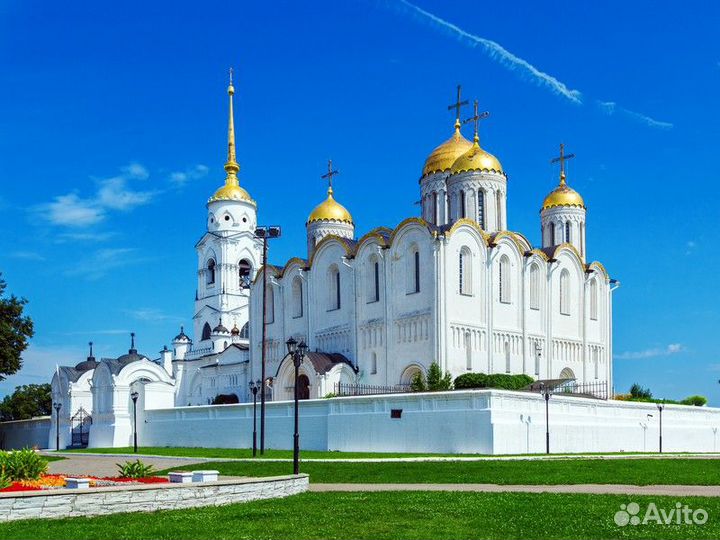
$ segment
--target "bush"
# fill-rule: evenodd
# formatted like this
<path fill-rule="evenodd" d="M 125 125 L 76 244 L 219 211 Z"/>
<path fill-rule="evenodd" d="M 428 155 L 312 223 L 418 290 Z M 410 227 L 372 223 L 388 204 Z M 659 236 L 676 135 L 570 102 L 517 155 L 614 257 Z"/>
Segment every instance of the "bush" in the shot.
<path fill-rule="evenodd" d="M 652 394 L 649 388 L 644 388 L 637 383 L 634 383 L 630 389 L 630 394 L 633 398 L 640 399 L 652 399 Z"/>
<path fill-rule="evenodd" d="M 511 390 L 520 390 L 531 384 L 535 380 L 531 377 L 523 374 L 514 375 L 502 374 L 493 374 L 489 375 L 482 373 L 467 373 L 456 377 L 454 384 L 455 389 L 491 388 Z"/>
<path fill-rule="evenodd" d="M 6 452 L 0 452 L 0 475 L 10 481 L 37 480 L 43 475 L 47 473 L 48 465 L 47 460 L 33 450 L 26 447 L 25 449 Z"/>
<path fill-rule="evenodd" d="M 135 461 L 129 461 L 123 464 L 116 464 L 119 469 L 119 476 L 122 478 L 142 478 L 150 476 L 155 472 L 153 466 L 145 464 L 138 459 Z"/>
<path fill-rule="evenodd" d="M 698 406 L 700 407 L 706 405 L 708 400 L 705 396 L 698 395 L 694 395 L 686 398 L 679 403 L 686 405 Z"/>
<path fill-rule="evenodd" d="M 4 471 L 0 471 L 0 490 L 4 489 L 10 486 L 12 482 L 5 476 Z"/>
<path fill-rule="evenodd" d="M 430 391 L 444 391 L 452 389 L 452 379 L 450 374 L 448 371 L 443 375 L 438 363 L 432 362 L 429 368 L 427 378 L 427 389 Z"/>
<path fill-rule="evenodd" d="M 427 387 L 424 375 L 420 372 L 417 372 L 413 377 L 411 381 L 410 387 L 411 391 L 416 392 L 422 392 L 427 390 Z"/>

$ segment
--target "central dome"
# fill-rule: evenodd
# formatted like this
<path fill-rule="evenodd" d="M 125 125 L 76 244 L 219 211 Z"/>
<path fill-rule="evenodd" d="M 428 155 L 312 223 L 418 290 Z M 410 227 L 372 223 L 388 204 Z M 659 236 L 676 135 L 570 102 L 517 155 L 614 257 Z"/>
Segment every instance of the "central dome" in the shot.
<path fill-rule="evenodd" d="M 472 171 L 486 171 L 499 173 L 503 173 L 502 166 L 497 158 L 481 148 L 477 139 L 471 145 L 470 149 L 461 155 L 453 164 L 451 168 L 451 174 Z"/>
<path fill-rule="evenodd" d="M 472 143 L 462 136 L 460 129 L 460 124 L 456 123 L 455 128 L 455 132 L 452 137 L 433 150 L 426 160 L 423 169 L 422 176 L 449 170 L 458 158 L 468 151 L 472 147 Z"/>
<path fill-rule="evenodd" d="M 307 223 L 323 221 L 332 221 L 353 224 L 353 220 L 351 215 L 348 210 L 336 201 L 333 196 L 332 187 L 328 191 L 327 199 L 315 207 L 308 217 Z"/>
<path fill-rule="evenodd" d="M 233 200 L 240 201 L 246 201 L 255 204 L 255 202 L 251 197 L 247 191 L 238 185 L 233 185 L 232 183 L 228 183 L 217 190 L 214 194 L 208 201 L 209 202 Z"/>
<path fill-rule="evenodd" d="M 567 206 L 574 207 L 585 208 L 584 201 L 580 194 L 566 184 L 564 172 L 561 176 L 561 182 L 544 200 L 542 208 L 543 210 L 555 207 Z"/>

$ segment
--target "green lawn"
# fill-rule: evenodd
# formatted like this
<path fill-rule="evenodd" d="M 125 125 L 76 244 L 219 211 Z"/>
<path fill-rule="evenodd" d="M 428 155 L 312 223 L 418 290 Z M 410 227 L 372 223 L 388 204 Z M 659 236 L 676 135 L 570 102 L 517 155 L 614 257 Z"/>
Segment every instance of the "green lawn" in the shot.
<path fill-rule="evenodd" d="M 720 460 L 679 458 L 662 460 L 652 459 L 610 460 L 570 458 L 550 461 L 534 460 L 454 462 L 397 462 L 375 463 L 351 462 L 301 462 L 301 471 L 310 475 L 311 482 L 320 483 L 483 483 L 506 484 L 578 484 L 589 483 L 646 485 L 657 484 L 694 485 L 720 485 Z M 291 462 L 258 461 L 254 462 L 209 462 L 202 465 L 203 469 L 218 469 L 222 475 L 243 476 L 272 476 L 292 473 Z M 199 465 L 188 465 L 173 469 L 197 469 Z"/>
<path fill-rule="evenodd" d="M 227 506 L 163 512 L 123 514 L 90 518 L 77 518 L 58 520 L 34 520 L 0 524 L 0 539 L 51 539 L 55 540 L 108 539 L 210 539 L 455 539 L 469 538 L 588 539 L 602 538 L 701 539 L 720 538 L 720 498 L 685 498 L 594 495 L 483 493 L 394 492 L 390 493 L 308 493 L 280 500 L 271 500 Z M 704 508 L 710 517 L 705 525 L 663 525 L 653 524 L 619 527 L 613 519 L 620 505 L 635 502 L 641 504 L 641 517 L 650 501 L 662 509 L 672 510 L 679 501 L 693 509 Z"/>

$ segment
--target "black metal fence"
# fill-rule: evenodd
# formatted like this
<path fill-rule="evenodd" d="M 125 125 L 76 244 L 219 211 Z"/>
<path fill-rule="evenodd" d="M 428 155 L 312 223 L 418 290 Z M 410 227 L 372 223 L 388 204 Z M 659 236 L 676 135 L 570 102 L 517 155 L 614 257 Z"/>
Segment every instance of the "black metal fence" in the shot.
<path fill-rule="evenodd" d="M 582 384 L 569 380 L 553 386 L 548 385 L 550 393 L 554 395 L 573 395 L 581 397 L 588 397 L 606 400 L 610 398 L 611 394 L 609 384 L 604 381 L 596 381 Z M 537 381 L 530 386 L 529 390 L 534 392 L 543 393 L 544 390 L 543 381 Z"/>
<path fill-rule="evenodd" d="M 410 385 L 394 385 L 390 386 L 344 383 L 336 383 L 334 386 L 334 393 L 338 396 L 351 396 L 374 395 L 389 394 L 406 393 L 411 391 Z"/>

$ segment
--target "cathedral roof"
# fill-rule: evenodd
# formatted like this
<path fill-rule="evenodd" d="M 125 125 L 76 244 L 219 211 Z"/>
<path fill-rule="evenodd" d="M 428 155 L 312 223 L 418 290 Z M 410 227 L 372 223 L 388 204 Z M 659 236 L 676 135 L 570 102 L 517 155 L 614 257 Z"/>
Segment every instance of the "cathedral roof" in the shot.
<path fill-rule="evenodd" d="M 308 217 L 307 223 L 320 222 L 326 221 L 329 222 L 337 222 L 353 224 L 353 219 L 348 210 L 334 199 L 332 187 L 328 187 L 327 199 L 315 207 Z"/>
<path fill-rule="evenodd" d="M 475 139 L 470 148 L 457 159 L 452 165 L 451 170 L 451 174 L 456 174 L 471 171 L 486 171 L 490 172 L 503 173 L 502 167 L 498 159 L 480 147 L 478 137 L 476 134 Z"/>
<path fill-rule="evenodd" d="M 471 149 L 472 143 L 463 136 L 460 130 L 460 121 L 455 123 L 455 131 L 451 137 L 433 150 L 426 160 L 422 172 L 422 177 L 435 173 L 450 170 L 457 159 Z"/>
<path fill-rule="evenodd" d="M 230 331 L 223 325 L 221 319 L 218 324 L 213 330 L 213 334 L 230 334 Z"/>
<path fill-rule="evenodd" d="M 555 207 L 567 206 L 572 207 L 585 208 L 584 201 L 580 194 L 567 185 L 564 171 L 561 175 L 559 184 L 544 200 L 542 208 L 543 210 Z"/>
<path fill-rule="evenodd" d="M 189 337 L 184 333 L 184 328 L 182 325 L 180 328 L 180 332 L 173 340 L 173 342 L 190 341 L 191 341 Z"/>

